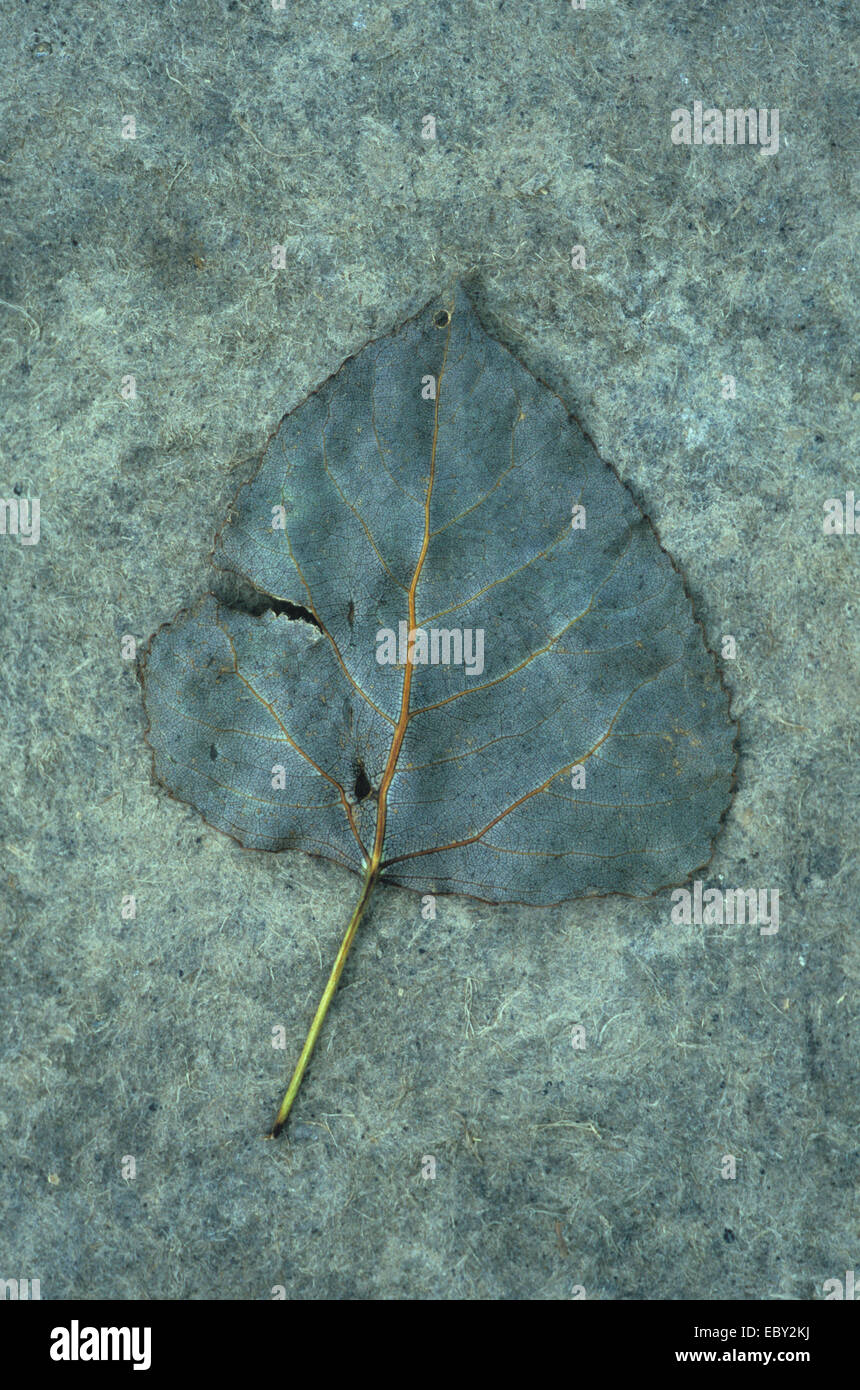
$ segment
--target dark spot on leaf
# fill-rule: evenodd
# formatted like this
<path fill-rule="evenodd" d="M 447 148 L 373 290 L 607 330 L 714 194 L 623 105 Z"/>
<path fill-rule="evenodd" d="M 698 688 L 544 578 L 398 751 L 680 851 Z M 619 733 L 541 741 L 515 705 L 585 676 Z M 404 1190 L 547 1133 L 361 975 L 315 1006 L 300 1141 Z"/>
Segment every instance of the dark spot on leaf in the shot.
<path fill-rule="evenodd" d="M 442 328 L 447 327 L 450 322 L 450 315 L 447 311 L 443 310 L 437 313 L 434 318 L 435 327 Z"/>
<path fill-rule="evenodd" d="M 359 761 L 356 766 L 356 777 L 354 791 L 356 801 L 360 802 L 368 796 L 372 788 L 369 779 L 361 762 Z"/>
<path fill-rule="evenodd" d="M 347 616 L 348 622 L 351 628 L 353 626 L 355 614 L 355 609 L 354 602 L 350 599 L 348 607 Z"/>
<path fill-rule="evenodd" d="M 216 760 L 218 755 L 216 746 L 214 743 L 210 745 L 209 755 L 211 760 L 214 761 Z"/>

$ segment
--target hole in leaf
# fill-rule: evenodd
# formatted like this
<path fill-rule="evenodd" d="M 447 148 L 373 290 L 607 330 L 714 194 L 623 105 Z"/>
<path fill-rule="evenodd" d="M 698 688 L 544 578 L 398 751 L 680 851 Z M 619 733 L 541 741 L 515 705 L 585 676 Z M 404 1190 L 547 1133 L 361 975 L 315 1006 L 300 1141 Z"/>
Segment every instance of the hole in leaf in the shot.
<path fill-rule="evenodd" d="M 434 323 L 437 328 L 445 328 L 450 322 L 450 315 L 447 311 L 443 310 L 437 313 L 434 318 Z"/>
<path fill-rule="evenodd" d="M 241 576 L 225 571 L 213 587 L 213 591 L 221 604 L 228 609 L 258 617 L 267 612 L 285 615 L 292 620 L 302 620 L 321 630 L 321 625 L 311 611 L 300 605 L 275 597 L 256 587 Z"/>

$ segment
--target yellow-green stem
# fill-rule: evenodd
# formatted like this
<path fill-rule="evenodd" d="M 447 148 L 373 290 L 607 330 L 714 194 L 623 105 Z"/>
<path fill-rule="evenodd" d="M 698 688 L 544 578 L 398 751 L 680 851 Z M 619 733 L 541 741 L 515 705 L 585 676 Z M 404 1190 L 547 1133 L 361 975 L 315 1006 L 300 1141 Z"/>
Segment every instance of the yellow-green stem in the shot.
<path fill-rule="evenodd" d="M 271 1131 L 268 1137 L 274 1139 L 281 1131 L 289 1115 L 336 989 L 354 938 L 379 874 L 379 860 L 374 858 L 368 865 L 359 899 L 343 939 L 290 1082 Z"/>

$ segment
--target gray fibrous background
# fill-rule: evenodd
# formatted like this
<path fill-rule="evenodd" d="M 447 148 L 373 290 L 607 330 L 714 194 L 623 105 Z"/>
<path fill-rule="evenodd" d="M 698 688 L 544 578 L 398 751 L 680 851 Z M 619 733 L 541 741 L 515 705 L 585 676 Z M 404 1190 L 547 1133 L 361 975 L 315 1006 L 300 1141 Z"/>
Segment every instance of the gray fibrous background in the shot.
<path fill-rule="evenodd" d="M 40 1278 L 42 1297 L 126 1298 L 397 1298 L 813 1298 L 858 1261 L 856 1051 L 858 774 L 856 748 L 858 536 L 823 533 L 824 501 L 856 487 L 851 266 L 857 243 L 847 148 L 853 85 L 849 5 L 565 3 L 229 4 L 18 7 L 4 23 L 0 291 L 3 415 L 0 497 L 41 499 L 39 543 L 0 534 L 2 834 L 0 1278 Z M 303 855 L 246 853 L 153 785 L 135 662 L 122 655 L 209 587 L 211 541 L 281 417 L 356 351 L 462 276 L 488 328 L 559 394 L 633 491 L 684 574 L 711 647 L 736 646 L 724 665 L 741 729 L 738 791 L 704 886 L 779 891 L 780 928 L 672 921 L 670 895 L 639 902 L 610 898 L 541 911 L 441 897 L 427 921 L 418 894 L 383 886 L 359 939 L 287 1133 L 263 1142 L 358 888 L 349 871 Z M 779 109 L 780 149 L 673 144 L 671 112 L 694 105 Z"/>

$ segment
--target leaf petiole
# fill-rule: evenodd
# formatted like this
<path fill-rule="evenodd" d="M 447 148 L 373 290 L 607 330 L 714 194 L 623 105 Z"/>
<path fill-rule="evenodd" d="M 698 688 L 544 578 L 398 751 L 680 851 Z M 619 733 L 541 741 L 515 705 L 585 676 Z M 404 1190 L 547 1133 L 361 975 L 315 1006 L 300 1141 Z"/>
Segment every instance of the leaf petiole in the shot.
<path fill-rule="evenodd" d="M 344 967 L 348 954 L 380 872 L 380 860 L 374 855 L 367 865 L 361 893 L 343 939 L 287 1090 L 268 1138 L 275 1139 L 283 1128 L 297 1094 Z"/>

